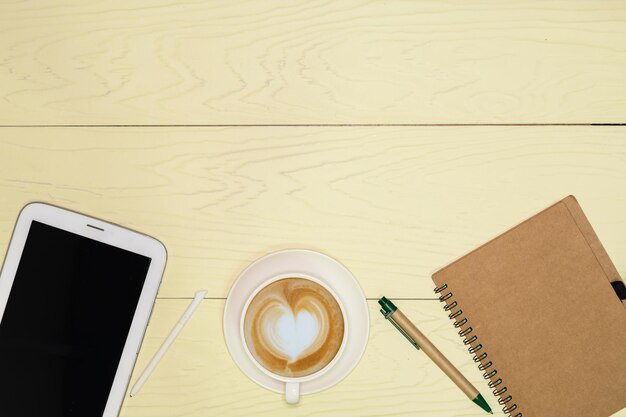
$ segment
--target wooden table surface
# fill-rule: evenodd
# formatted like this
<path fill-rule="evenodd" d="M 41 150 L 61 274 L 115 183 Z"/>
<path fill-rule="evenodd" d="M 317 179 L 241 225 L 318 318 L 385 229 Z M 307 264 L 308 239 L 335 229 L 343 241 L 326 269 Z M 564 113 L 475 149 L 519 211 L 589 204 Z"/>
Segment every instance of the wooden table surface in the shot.
<path fill-rule="evenodd" d="M 132 381 L 147 363 L 197 290 L 206 287 L 208 296 L 138 396 L 125 400 L 121 417 L 295 416 L 483 416 L 425 356 L 417 353 L 379 315 L 376 300 L 381 294 L 393 299 L 487 398 L 499 416 L 502 412 L 432 291 L 432 271 L 568 194 L 576 195 L 621 274 L 626 274 L 626 125 L 626 3 L 622 1 L 487 2 L 247 1 L 174 2 L 162 0 L 90 2 L 52 0 L 44 3 L 12 2 L 0 4 L 0 252 L 5 252 L 18 211 L 29 201 L 45 201 L 116 222 L 157 237 L 168 247 L 169 257 L 161 290 Z M 370 306 L 371 334 L 366 353 L 356 369 L 340 384 L 324 392 L 303 397 L 298 406 L 288 406 L 281 397 L 258 386 L 240 372 L 228 354 L 222 335 L 222 312 L 228 290 L 242 269 L 265 253 L 287 248 L 307 248 L 327 253 L 347 265 L 362 285 Z"/>

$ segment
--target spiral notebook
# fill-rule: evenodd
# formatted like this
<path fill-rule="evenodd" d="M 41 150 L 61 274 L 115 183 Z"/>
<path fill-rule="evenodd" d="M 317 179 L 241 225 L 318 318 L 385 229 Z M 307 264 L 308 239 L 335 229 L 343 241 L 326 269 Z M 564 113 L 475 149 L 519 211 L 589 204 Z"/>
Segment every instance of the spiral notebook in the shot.
<path fill-rule="evenodd" d="M 516 417 L 607 417 L 626 406 L 626 308 L 616 291 L 624 286 L 614 266 L 574 197 L 569 196 L 485 244 L 435 273 L 432 277 L 445 309 L 459 331 L 506 414 Z"/>

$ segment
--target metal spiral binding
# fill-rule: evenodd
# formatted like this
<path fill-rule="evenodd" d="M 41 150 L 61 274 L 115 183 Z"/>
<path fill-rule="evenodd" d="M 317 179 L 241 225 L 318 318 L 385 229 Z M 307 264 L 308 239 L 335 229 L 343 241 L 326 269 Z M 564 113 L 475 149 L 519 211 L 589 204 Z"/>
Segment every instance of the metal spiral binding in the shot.
<path fill-rule="evenodd" d="M 483 372 L 483 377 L 490 380 L 488 386 L 493 390 L 493 394 L 498 397 L 498 403 L 503 406 L 503 412 L 511 417 L 522 417 L 522 413 L 518 411 L 514 416 L 511 414 L 519 408 L 513 401 L 512 395 L 505 395 L 508 390 L 506 386 L 502 386 L 502 378 L 494 379 L 498 373 L 496 369 L 489 370 L 493 365 L 492 361 L 485 361 L 488 356 L 486 352 L 482 351 L 483 346 L 479 343 L 475 344 L 479 338 L 476 334 L 470 335 L 473 331 L 471 326 L 463 328 L 468 322 L 467 317 L 461 317 L 463 313 L 463 309 L 452 310 L 458 307 L 458 303 L 452 299 L 453 293 L 450 291 L 445 292 L 448 288 L 448 284 L 444 284 L 440 287 L 434 289 L 435 293 L 440 294 L 439 301 L 446 303 L 444 310 L 450 313 L 448 317 L 454 321 L 454 327 L 459 329 L 459 336 L 464 338 L 463 343 L 469 346 L 468 350 L 473 355 L 473 360 L 479 364 L 478 369 Z"/>

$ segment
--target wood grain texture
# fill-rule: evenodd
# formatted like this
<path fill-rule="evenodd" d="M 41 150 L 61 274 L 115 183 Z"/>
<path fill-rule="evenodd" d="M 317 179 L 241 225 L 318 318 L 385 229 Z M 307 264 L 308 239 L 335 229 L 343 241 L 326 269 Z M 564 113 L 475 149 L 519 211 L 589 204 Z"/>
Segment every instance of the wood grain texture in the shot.
<path fill-rule="evenodd" d="M 31 201 L 46 201 L 119 223 L 157 237 L 164 242 L 170 255 L 160 294 L 165 297 L 189 297 L 201 288 L 209 289 L 208 297 L 225 297 L 238 274 L 251 262 L 269 252 L 289 248 L 307 248 L 324 252 L 344 263 L 358 279 L 368 297 L 433 297 L 431 274 L 440 267 L 568 194 L 575 194 L 623 277 L 626 273 L 626 211 L 626 129 L 617 127 L 468 127 L 260 128 L 0 128 L 0 252 L 4 252 L 20 207 Z"/>
<path fill-rule="evenodd" d="M 369 301 L 371 324 L 370 339 L 364 356 L 353 372 L 335 387 L 319 393 L 304 396 L 297 406 L 288 406 L 281 395 L 265 390 L 246 377 L 231 359 L 222 336 L 222 322 L 223 300 L 205 300 L 142 390 L 137 396 L 126 400 L 120 417 L 166 417 L 251 416 L 369 416 L 395 416 L 436 415 L 440 417 L 483 416 L 484 412 L 470 401 L 424 354 L 417 351 L 379 314 L 376 301 Z M 485 381 L 438 301 L 398 301 L 398 306 L 418 323 L 421 329 L 477 388 L 492 406 L 497 415 L 503 415 Z M 131 382 L 136 379 L 184 310 L 189 300 L 161 300 L 157 303 L 151 325 L 148 329 Z"/>
<path fill-rule="evenodd" d="M 135 397 L 126 399 L 120 417 L 148 417 L 269 416 L 313 417 L 318 416 L 366 417 L 411 416 L 461 417 L 484 416 L 484 412 L 468 400 L 458 388 L 422 353 L 415 350 L 378 312 L 378 303 L 369 300 L 371 322 L 370 337 L 365 354 L 355 369 L 347 378 L 329 390 L 303 397 L 297 406 L 288 406 L 281 395 L 265 390 L 246 377 L 231 359 L 222 336 L 222 322 L 223 300 L 205 300 L 190 321 L 140 393 Z M 398 306 L 485 397 L 496 415 L 504 415 L 474 362 L 438 301 L 406 301 L 396 301 Z M 189 300 L 171 300 L 159 299 L 149 327 L 131 381 L 135 381 L 187 306 Z M 613 416 L 626 417 L 625 409 Z"/>
<path fill-rule="evenodd" d="M 139 2 L 114 1 L 55 0 L 42 3 L 20 1 L 0 3 L 0 124 L 124 124 L 453 123 L 626 123 L 626 4 L 622 1 L 530 1 L 374 2 L 359 0 L 333 1 L 185 1 L 147 0 Z"/>

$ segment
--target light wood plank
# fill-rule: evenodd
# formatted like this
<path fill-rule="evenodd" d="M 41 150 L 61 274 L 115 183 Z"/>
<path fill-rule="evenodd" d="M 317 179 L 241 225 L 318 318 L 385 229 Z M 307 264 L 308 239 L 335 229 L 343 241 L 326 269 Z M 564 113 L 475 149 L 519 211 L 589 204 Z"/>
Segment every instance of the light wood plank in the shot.
<path fill-rule="evenodd" d="M 626 4 L 622 1 L 474 1 L 426 2 L 349 0 L 338 2 L 300 0 L 296 2 L 264 1 L 175 2 L 162 0 L 89 2 L 80 0 L 40 2 L 3 2 L 0 6 L 0 124 L 149 124 L 384 123 L 626 123 L 626 53 Z"/>
<path fill-rule="evenodd" d="M 320 393 L 304 396 L 298 406 L 288 406 L 280 395 L 263 389 L 247 378 L 237 367 L 230 357 L 222 336 L 222 322 L 223 300 L 205 300 L 137 397 L 127 398 L 119 417 L 147 417 L 266 416 L 270 417 L 283 416 L 346 416 L 429 416 L 446 417 L 485 416 L 484 412 L 468 400 L 423 353 L 418 352 L 380 315 L 376 301 L 369 301 L 371 325 L 370 339 L 364 356 L 353 372 L 335 387 Z M 479 371 L 438 301 L 397 301 L 398 305 L 484 396 L 494 410 L 495 415 L 504 415 Z M 190 300 L 173 300 L 159 299 L 131 381 L 136 379 L 184 310 Z M 613 415 L 625 417 L 625 409 Z"/>
<path fill-rule="evenodd" d="M 189 297 L 199 288 L 208 288 L 210 297 L 225 297 L 238 274 L 251 262 L 269 252 L 298 246 L 324 252 L 343 262 L 356 276 L 368 297 L 433 297 L 431 272 L 569 193 L 576 194 L 621 274 L 626 276 L 626 193 L 626 129 L 620 127 L 572 128 L 568 127 L 398 128 L 298 128 L 110 129 L 0 128 L 0 253 L 4 253 L 20 208 L 29 201 L 46 201 L 126 225 L 162 239 L 169 251 L 169 260 L 161 290 L 161 296 Z"/>
<path fill-rule="evenodd" d="M 222 333 L 222 320 L 223 300 L 205 300 L 141 392 L 135 397 L 126 400 L 120 417 L 267 416 L 372 416 L 435 415 L 442 417 L 483 416 L 484 412 L 468 400 L 425 355 L 416 351 L 380 314 L 375 301 L 370 302 L 371 333 L 367 349 L 357 368 L 343 381 L 331 389 L 320 393 L 304 396 L 298 406 L 288 406 L 281 395 L 268 391 L 252 382 L 239 370 L 227 351 Z M 411 317 L 417 321 L 422 329 L 432 340 L 483 394 L 495 410 L 500 411 L 495 399 L 438 301 L 398 301 L 398 305 Z M 190 300 L 169 300 L 159 299 L 131 380 L 134 382 Z"/>

